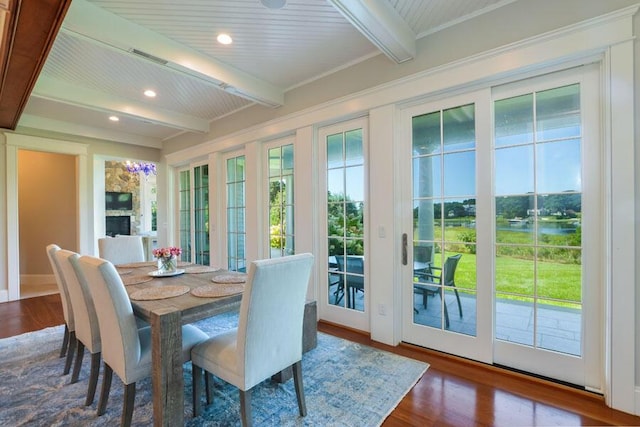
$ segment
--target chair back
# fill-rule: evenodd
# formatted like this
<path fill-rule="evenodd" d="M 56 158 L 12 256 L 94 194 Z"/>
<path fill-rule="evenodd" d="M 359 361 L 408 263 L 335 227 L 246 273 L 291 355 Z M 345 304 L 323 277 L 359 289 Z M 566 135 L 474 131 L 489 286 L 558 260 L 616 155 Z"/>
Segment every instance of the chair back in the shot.
<path fill-rule="evenodd" d="M 55 257 L 60 267 L 61 273 L 67 285 L 73 310 L 76 338 L 80 340 L 88 349 L 93 354 L 101 351 L 101 343 L 98 319 L 95 309 L 94 303 L 85 277 L 79 266 L 78 261 L 80 257 L 77 253 L 62 249 L 55 253 Z"/>
<path fill-rule="evenodd" d="M 69 331 L 75 331 L 75 324 L 71 301 L 67 286 L 61 273 L 59 264 L 55 256 L 56 253 L 62 249 L 59 246 L 54 244 L 49 244 L 46 248 L 47 255 L 53 271 L 58 289 L 60 294 L 63 311 L 63 316 Z"/>
<path fill-rule="evenodd" d="M 138 262 L 142 262 L 146 261 L 143 242 L 141 236 L 118 236 L 113 238 L 107 237 L 98 239 L 99 258 L 110 261 L 114 265 Z"/>
<path fill-rule="evenodd" d="M 459 261 L 461 257 L 461 253 L 453 256 L 450 256 L 446 259 L 443 272 L 444 280 L 443 284 L 446 286 L 455 286 L 455 280 L 454 282 L 456 268 Z"/>
<path fill-rule="evenodd" d="M 302 356 L 302 338 L 304 309 L 308 285 L 314 258 L 309 253 L 251 262 L 243 296 L 240 309 L 237 339 L 238 362 L 240 366 L 240 374 L 244 377 L 245 389 L 249 389 L 263 380 L 301 360 Z"/>
<path fill-rule="evenodd" d="M 125 384 L 130 383 L 130 378 L 138 374 L 137 369 L 141 354 L 141 346 L 133 310 L 124 285 L 117 271 L 111 262 L 99 258 L 88 256 L 80 256 L 79 265 L 89 287 L 95 306 L 102 343 L 102 356 L 105 362 L 118 374 Z"/>

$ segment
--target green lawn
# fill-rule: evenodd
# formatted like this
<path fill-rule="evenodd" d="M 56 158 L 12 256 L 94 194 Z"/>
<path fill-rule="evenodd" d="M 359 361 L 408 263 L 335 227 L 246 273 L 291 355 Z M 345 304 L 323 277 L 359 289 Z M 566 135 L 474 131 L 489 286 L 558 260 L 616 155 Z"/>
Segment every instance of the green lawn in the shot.
<path fill-rule="evenodd" d="M 574 307 L 581 302 L 581 264 L 568 262 L 571 258 L 562 253 L 557 255 L 553 254 L 547 259 L 539 259 L 535 264 L 532 255 L 532 251 L 523 246 L 514 248 L 521 251 L 506 251 L 496 258 L 496 290 L 501 298 L 529 301 L 535 296 L 541 299 L 550 299 L 544 303 L 562 306 Z M 462 254 L 455 275 L 456 286 L 461 290 L 466 290 L 471 293 L 476 290 L 476 258 L 474 245 L 467 243 L 447 244 L 445 251 L 445 257 L 458 253 Z M 515 244 L 531 244 L 531 235 L 527 233 L 503 231 L 498 237 L 501 242 Z M 463 240 L 461 236 L 468 236 L 470 229 L 463 227 L 450 227 L 445 229 L 445 241 L 456 242 Z M 440 248 L 438 246 L 434 259 L 436 267 L 441 265 Z M 580 250 L 568 250 L 575 252 L 577 256 Z"/>

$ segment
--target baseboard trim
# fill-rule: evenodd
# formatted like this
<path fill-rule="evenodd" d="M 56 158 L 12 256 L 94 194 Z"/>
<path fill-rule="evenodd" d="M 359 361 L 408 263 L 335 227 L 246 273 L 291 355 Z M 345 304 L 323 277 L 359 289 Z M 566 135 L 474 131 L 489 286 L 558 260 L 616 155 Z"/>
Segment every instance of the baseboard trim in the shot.
<path fill-rule="evenodd" d="M 638 386 L 636 386 L 635 391 L 635 415 L 640 416 L 640 387 Z"/>
<path fill-rule="evenodd" d="M 9 300 L 8 297 L 8 290 L 0 290 L 0 302 L 6 302 Z"/>

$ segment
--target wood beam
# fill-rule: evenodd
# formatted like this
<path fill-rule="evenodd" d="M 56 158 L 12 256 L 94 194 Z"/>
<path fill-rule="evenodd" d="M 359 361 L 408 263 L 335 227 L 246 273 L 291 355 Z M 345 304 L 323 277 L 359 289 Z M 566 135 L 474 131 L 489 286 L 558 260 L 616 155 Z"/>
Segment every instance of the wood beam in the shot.
<path fill-rule="evenodd" d="M 15 130 L 17 124 L 43 66 L 71 2 L 71 0 L 7 0 L 0 3 L 0 13 L 4 14 L 4 25 L 0 50 L 0 128 Z"/>

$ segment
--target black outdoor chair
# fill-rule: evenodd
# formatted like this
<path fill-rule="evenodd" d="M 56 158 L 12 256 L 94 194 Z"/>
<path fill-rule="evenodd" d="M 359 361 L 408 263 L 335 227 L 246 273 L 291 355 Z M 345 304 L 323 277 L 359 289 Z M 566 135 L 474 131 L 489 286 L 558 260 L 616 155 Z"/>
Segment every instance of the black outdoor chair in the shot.
<path fill-rule="evenodd" d="M 339 290 L 342 291 L 342 295 L 336 300 L 336 304 L 338 304 L 344 294 L 345 289 L 347 293 L 347 308 L 354 308 L 355 304 L 355 297 L 357 292 L 360 291 L 364 292 L 364 258 L 360 256 L 353 256 L 347 255 L 346 257 L 336 256 L 336 258 L 339 272 L 344 272 L 349 274 L 339 274 L 339 283 L 336 292 L 336 297 Z"/>
<path fill-rule="evenodd" d="M 455 283 L 455 273 L 461 254 L 451 256 L 447 257 L 443 269 L 436 267 L 430 267 L 431 272 L 418 275 L 419 281 L 414 283 L 414 293 L 422 293 L 423 297 L 423 307 L 427 309 L 427 300 L 428 296 L 437 294 L 444 299 L 444 286 L 449 286 L 453 287 L 459 310 L 460 318 L 463 318 L 461 303 Z M 450 325 L 446 300 L 444 306 L 445 324 L 447 329 Z M 441 271 L 439 275 L 436 274 L 437 271 Z"/>

